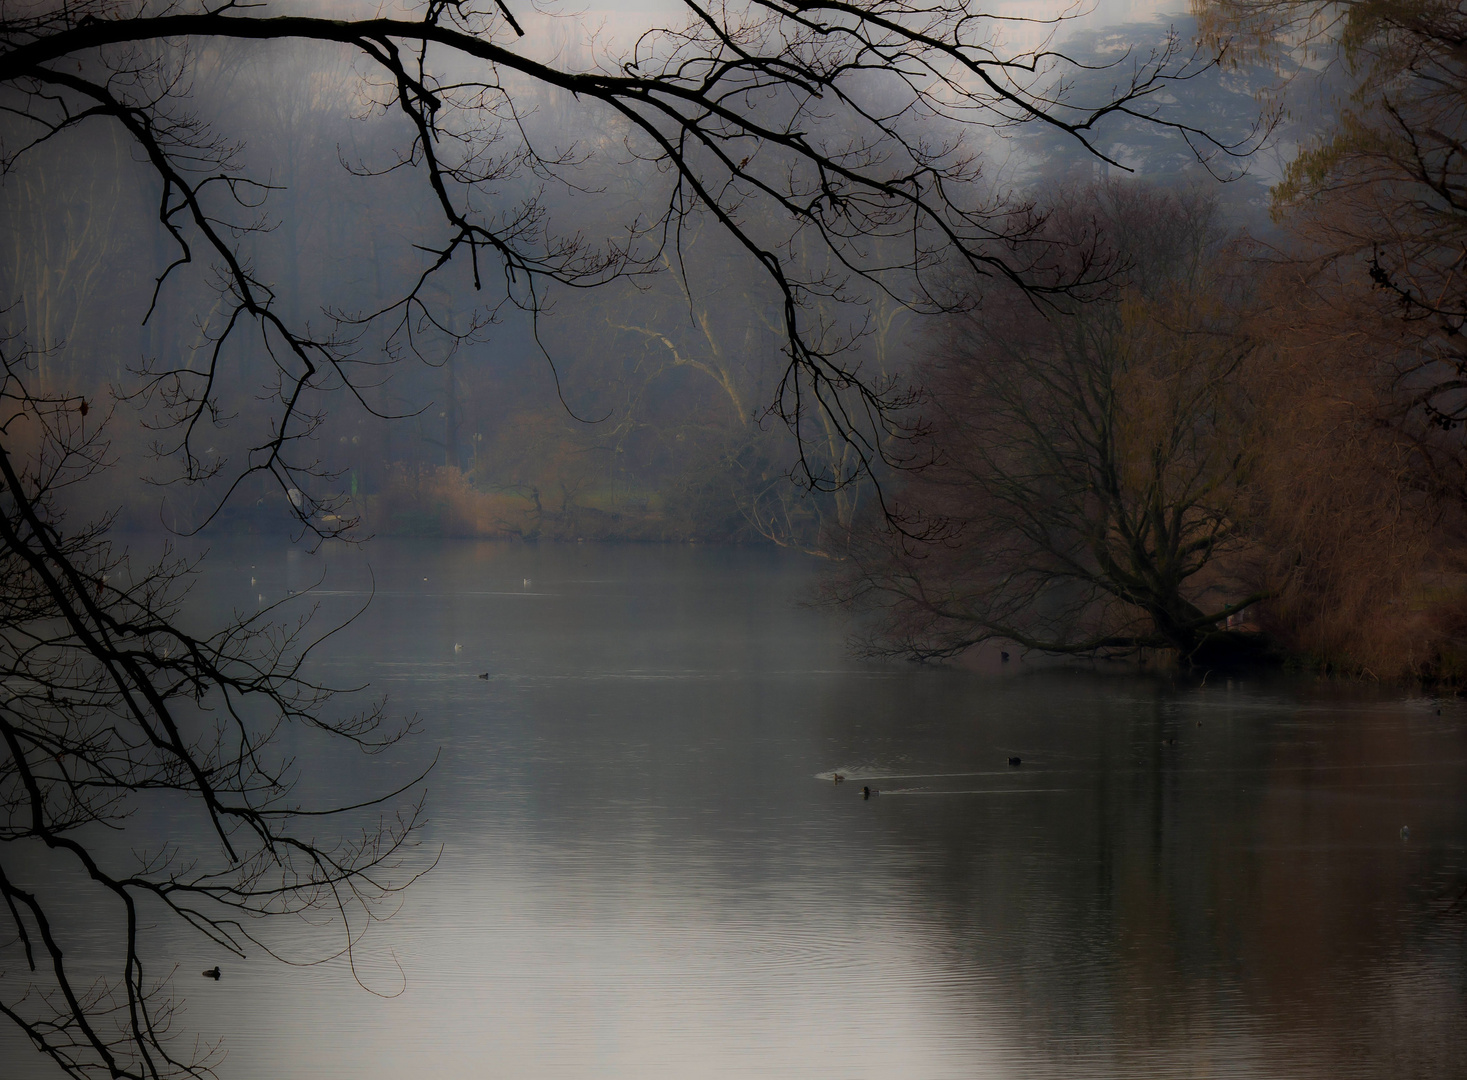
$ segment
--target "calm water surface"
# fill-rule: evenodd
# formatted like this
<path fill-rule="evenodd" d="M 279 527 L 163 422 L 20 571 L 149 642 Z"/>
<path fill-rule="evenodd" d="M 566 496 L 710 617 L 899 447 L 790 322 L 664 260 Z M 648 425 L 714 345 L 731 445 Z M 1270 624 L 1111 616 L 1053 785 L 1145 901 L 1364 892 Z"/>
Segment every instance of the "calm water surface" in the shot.
<path fill-rule="evenodd" d="M 405 763 L 443 753 L 430 781 L 431 843 L 444 845 L 440 864 L 363 944 L 361 974 L 385 999 L 363 992 L 342 964 L 291 970 L 260 956 L 233 962 L 198 940 L 159 930 L 155 947 L 181 966 L 187 1024 L 225 1042 L 224 1077 L 406 1078 L 987 1077 L 1461 1077 L 1467 1048 L 1467 706 L 1305 681 L 1150 678 L 1014 664 L 973 672 L 866 663 L 849 657 L 841 618 L 794 605 L 819 568 L 783 553 L 672 548 L 376 543 L 358 554 L 215 545 L 204 605 L 249 607 L 320 579 L 324 619 L 360 601 L 375 574 L 375 601 L 320 657 L 316 673 L 338 683 L 367 682 L 425 724 Z M 381 775 L 349 761 L 321 783 L 345 791 Z M 187 977 L 217 961 L 227 970 L 218 985 Z"/>

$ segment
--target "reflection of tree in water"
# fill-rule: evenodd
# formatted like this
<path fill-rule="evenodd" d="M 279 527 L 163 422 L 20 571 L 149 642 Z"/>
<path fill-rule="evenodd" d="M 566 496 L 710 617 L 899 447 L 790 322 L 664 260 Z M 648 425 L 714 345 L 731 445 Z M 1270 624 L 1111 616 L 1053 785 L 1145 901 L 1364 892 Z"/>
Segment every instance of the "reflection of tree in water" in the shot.
<path fill-rule="evenodd" d="M 918 1000 L 944 1035 L 943 1053 L 1006 1060 L 1017 1075 L 1126 1077 L 1191 1075 L 1450 1076 L 1466 1043 L 1463 912 L 1447 909 L 1467 878 L 1453 841 L 1467 834 L 1467 814 L 1452 795 L 1467 779 L 1462 731 L 1422 724 L 1393 701 L 1374 709 L 1355 687 L 1315 690 L 1296 682 L 1239 688 L 1236 698 L 1212 676 L 1201 693 L 1154 680 L 1054 671 L 996 682 L 894 672 L 765 697 L 768 686 L 734 684 L 711 696 L 702 684 L 596 687 L 602 723 L 579 721 L 588 690 L 559 686 L 538 703 L 525 735 L 578 748 L 535 758 L 522 782 L 542 805 L 525 819 L 524 858 L 552 870 L 549 891 L 622 918 L 595 890 L 636 895 L 640 918 L 769 934 L 770 948 L 813 947 L 809 978 L 843 995 L 850 979 L 877 986 L 895 1010 Z M 790 760 L 851 769 L 843 785 L 769 766 L 774 743 Z M 862 802 L 862 784 L 881 788 L 881 798 Z M 1413 840 L 1403 847 L 1397 831 L 1409 818 Z"/>
<path fill-rule="evenodd" d="M 1122 691 L 1089 707 L 1084 725 L 1033 717 L 1006 733 L 1037 749 L 1024 760 L 1034 774 L 1012 782 L 1069 791 L 1019 796 L 931 795 L 882 818 L 889 844 L 923 853 L 910 861 L 912 922 L 934 919 L 932 952 L 955 996 L 1011 1032 L 1035 1073 L 1188 1076 L 1188 1070 L 1294 1076 L 1449 1076 L 1467 1045 L 1464 912 L 1453 902 L 1467 882 L 1467 869 L 1447 839 L 1467 833 L 1467 812 L 1447 792 L 1462 790 L 1467 749 L 1460 730 L 1424 723 L 1393 702 L 1376 711 L 1346 690 L 1307 697 L 1302 708 L 1198 708 L 1165 685 L 1128 682 Z M 1410 817 L 1411 841 L 1403 845 L 1398 829 Z"/>

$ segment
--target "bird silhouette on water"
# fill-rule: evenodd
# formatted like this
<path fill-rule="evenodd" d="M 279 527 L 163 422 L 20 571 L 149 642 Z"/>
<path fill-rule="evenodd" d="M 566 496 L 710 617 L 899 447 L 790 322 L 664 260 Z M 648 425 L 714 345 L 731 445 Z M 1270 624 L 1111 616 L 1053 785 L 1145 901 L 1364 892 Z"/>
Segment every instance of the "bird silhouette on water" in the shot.
<path fill-rule="evenodd" d="M 202 972 L 202 976 L 206 978 L 210 978 L 216 981 L 220 980 L 222 976 L 221 968 L 217 965 L 213 968 Z"/>
<path fill-rule="evenodd" d="M 485 672 L 478 675 L 479 679 L 488 681 L 489 677 L 489 673 Z"/>
<path fill-rule="evenodd" d="M 1018 756 L 1009 756 L 1007 762 L 1010 767 L 1019 767 L 1022 763 L 1022 758 Z"/>
<path fill-rule="evenodd" d="M 869 786 L 863 786 L 863 799 L 869 799 L 880 794 L 879 790 L 870 788 Z"/>

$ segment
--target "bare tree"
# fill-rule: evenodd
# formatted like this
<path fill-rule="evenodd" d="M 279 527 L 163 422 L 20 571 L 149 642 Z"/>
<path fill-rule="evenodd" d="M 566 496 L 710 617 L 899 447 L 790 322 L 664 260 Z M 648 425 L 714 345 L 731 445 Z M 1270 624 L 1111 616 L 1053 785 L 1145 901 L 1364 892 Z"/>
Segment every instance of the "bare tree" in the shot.
<path fill-rule="evenodd" d="M 1028 278 L 1034 211 L 989 193 L 965 127 L 1046 123 L 1082 141 L 1110 116 L 1142 116 L 1175 129 L 1205 156 L 1225 158 L 1246 148 L 1166 120 L 1152 101 L 1160 91 L 1208 66 L 1173 39 L 1158 53 L 1126 62 L 1116 94 L 1096 103 L 1063 101 L 1050 89 L 1063 83 L 1064 57 L 1043 46 L 1005 56 L 993 37 L 1003 22 L 956 0 L 689 5 L 686 26 L 652 29 L 614 66 L 575 72 L 535 60 L 510 45 L 522 31 L 505 6 L 429 2 L 420 20 L 269 17 L 228 4 L 166 7 L 102 0 L 76 5 L 11 3 L 0 27 L 0 81 L 15 134 L 6 140 L 5 170 L 14 171 L 33 148 L 93 125 L 117 125 L 137 147 L 161 183 L 160 218 L 178 253 L 158 283 L 199 257 L 213 261 L 225 302 L 212 321 L 208 362 L 190 369 L 161 362 L 147 383 L 178 427 L 165 449 L 188 479 L 270 472 L 282 487 L 314 492 L 312 460 L 301 445 L 321 421 L 315 392 L 341 386 L 365 405 L 363 334 L 380 328 L 388 356 L 433 354 L 475 337 L 505 302 L 539 312 L 550 286 L 588 286 L 653 267 L 677 242 L 683 221 L 705 213 L 726 229 L 777 288 L 789 365 L 774 407 L 797 430 L 821 412 L 858 448 L 857 473 L 882 457 L 891 426 L 887 386 L 866 381 L 840 350 L 849 338 L 806 312 L 808 299 L 836 295 L 854 298 L 853 282 L 929 309 L 941 305 L 927 277 L 949 257 L 1030 290 L 1057 291 L 1069 285 Z M 275 290 L 241 257 L 239 233 L 253 227 L 270 184 L 240 167 L 230 141 L 189 108 L 190 77 L 201 56 L 228 43 L 302 39 L 350 50 L 371 73 L 363 88 L 378 108 L 405 120 L 409 138 L 390 161 L 360 164 L 365 171 L 419 170 L 441 217 L 441 234 L 406 290 L 374 311 L 338 313 L 323 333 L 286 322 Z M 554 232 L 544 213 L 543 185 L 582 186 L 585 152 L 534 136 L 518 101 L 535 89 L 568 95 L 613 127 L 620 154 L 651 161 L 666 178 L 661 209 L 636 214 L 602 244 Z M 213 458 L 197 445 L 210 424 L 231 413 L 216 397 L 220 366 L 246 334 L 278 365 L 278 415 L 233 463 Z M 461 264 L 477 291 L 501 281 L 479 316 L 459 325 L 434 304 L 433 282 Z M 784 252 L 811 243 L 833 251 L 840 273 L 801 278 Z M 867 251 L 872 239 L 906 238 L 906 257 L 896 263 Z M 805 460 L 800 475 L 817 488 L 849 479 Z M 509 182 L 538 177 L 531 194 L 505 199 Z M 331 507 L 313 493 L 303 508 L 306 518 Z"/>
<path fill-rule="evenodd" d="M 943 283 L 954 264 L 1024 295 L 1062 299 L 1086 283 L 1093 266 L 1071 260 L 1068 275 L 1046 272 L 1056 233 L 1034 206 L 993 192 L 971 133 L 1037 122 L 1093 147 L 1091 134 L 1111 117 L 1143 118 L 1171 130 L 1217 168 L 1251 147 L 1166 119 L 1163 92 L 1214 62 L 1171 39 L 1158 51 L 1119 62 L 1113 92 L 1094 102 L 1062 97 L 1069 61 L 1045 44 L 1007 51 L 999 37 L 1012 18 L 987 14 L 966 0 L 686 1 L 684 24 L 649 29 L 627 53 L 573 66 L 574 49 L 540 60 L 524 30 L 551 17 L 503 2 L 427 0 L 413 18 L 276 15 L 228 0 L 0 0 L 0 175 L 19 176 L 46 150 L 106 129 L 126 142 L 149 176 L 166 246 L 143 321 L 152 319 L 191 270 L 213 291 L 197 309 L 199 355 L 163 351 L 114 388 L 120 399 L 141 404 L 173 479 L 209 494 L 187 529 L 202 529 L 244 484 L 272 478 L 303 528 L 318 537 L 349 533 L 353 522 L 312 444 L 333 398 L 385 416 L 384 374 L 404 358 L 444 364 L 515 307 L 536 325 L 554 294 L 678 264 L 684 230 L 703 218 L 722 230 L 774 289 L 787 364 L 772 407 L 805 446 L 843 443 L 852 453 L 803 455 L 794 471 L 814 489 L 834 489 L 896 457 L 905 389 L 862 370 L 849 331 L 820 314 L 880 295 L 919 311 L 950 306 Z M 188 569 L 174 564 L 134 569 L 107 545 L 104 522 L 66 527 L 55 493 L 108 467 L 86 406 L 25 369 L 20 326 L 8 342 L 3 498 L 5 579 L 5 839 L 40 844 L 75 863 L 124 910 L 130 935 L 139 902 L 161 905 L 231 949 L 255 939 L 246 918 L 326 904 L 338 912 L 348 948 L 361 918 L 404 880 L 388 872 L 412 834 L 413 813 L 338 850 L 305 839 L 270 737 L 284 725 L 303 725 L 369 748 L 391 738 L 375 712 L 338 723 L 325 720 L 323 691 L 299 677 L 308 639 L 252 617 L 202 638 L 181 630 L 177 595 Z M 271 235 L 272 174 L 254 169 L 230 124 L 251 102 L 200 97 L 199 84 L 241 55 L 279 41 L 307 42 L 356 74 L 355 101 L 386 135 L 346 171 L 390 184 L 417 177 L 435 234 L 416 248 L 405 285 L 362 308 L 329 304 L 313 318 L 255 254 Z M 40 895 L 7 876 L 8 912 L 35 983 L 4 1006 L 40 1049 L 73 1075 L 162 1076 L 208 1066 L 167 1050 L 164 1007 L 132 937 L 111 997 L 78 993 Z M 124 874 L 102 865 L 74 829 L 165 791 L 196 796 L 214 834 L 213 863 L 161 859 Z M 594 232 L 550 216 L 557 192 L 593 199 L 595 158 L 651 178 L 643 199 Z M 534 105 L 548 102 L 598 133 L 583 145 L 535 122 Z M 242 409 L 239 372 L 255 363 L 265 366 L 268 409 Z"/>
<path fill-rule="evenodd" d="M 307 807 L 292 798 L 295 768 L 278 743 L 286 730 L 307 728 L 372 753 L 396 742 L 409 726 L 385 723 L 380 706 L 331 720 L 329 689 L 302 678 L 301 667 L 313 644 L 304 619 L 286 625 L 270 607 L 199 637 L 186 631 L 179 611 L 194 567 L 172 557 L 141 566 L 109 543 L 106 520 L 69 528 L 61 507 L 67 487 L 87 482 L 111 464 L 98 413 L 80 399 L 38 397 L 28 392 L 29 356 L 6 354 L 0 386 L 0 687 L 0 843 L 0 887 L 11 926 L 0 948 L 0 1012 L 18 1024 L 36 1047 L 72 1076 L 149 1077 L 204 1074 L 210 1055 L 176 1051 L 169 1041 L 169 972 L 153 970 L 139 948 L 139 926 L 166 915 L 183 921 L 232 955 L 275 948 L 264 925 L 292 914 L 334 918 L 341 934 L 332 953 L 348 956 L 384 901 L 418 873 L 403 861 L 420 821 L 420 802 L 392 807 L 407 787 L 342 808 Z M 164 808 L 181 794 L 193 798 L 202 831 L 197 837 L 139 837 L 149 852 L 132 859 L 96 841 L 97 826 L 116 828 L 141 810 Z M 122 946 L 119 969 L 89 979 L 97 964 L 75 940 L 91 926 L 116 925 Z M 358 838 L 332 843 L 315 839 L 323 817 L 353 819 L 385 804 L 386 817 L 362 821 Z M 58 916 L 60 893 L 90 905 L 85 925 Z"/>
<path fill-rule="evenodd" d="M 973 312 L 952 324 L 934 359 L 925 365 L 931 464 L 905 483 L 898 498 L 903 514 L 928 526 L 924 538 L 879 526 L 845 572 L 840 594 L 876 605 L 882 618 L 876 649 L 922 658 L 952 656 L 990 639 L 1059 654 L 1170 648 L 1189 658 L 1218 623 L 1261 598 L 1218 569 L 1222 557 L 1241 548 L 1248 534 L 1245 364 L 1254 346 L 1239 330 L 1241 304 L 1219 267 L 1222 238 L 1210 199 L 1118 185 L 1069 194 L 1049 224 L 1067 236 L 1091 232 L 1094 257 L 1119 266 L 1120 282 L 1112 291 L 1040 309 L 1011 292 L 988 292 Z"/>

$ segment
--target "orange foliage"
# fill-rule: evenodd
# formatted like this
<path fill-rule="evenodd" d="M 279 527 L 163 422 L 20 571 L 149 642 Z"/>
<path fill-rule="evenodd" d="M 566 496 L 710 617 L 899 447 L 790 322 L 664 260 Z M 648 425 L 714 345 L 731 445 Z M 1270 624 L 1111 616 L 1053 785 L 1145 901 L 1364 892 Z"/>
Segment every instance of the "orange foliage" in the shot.
<path fill-rule="evenodd" d="M 1431 612 L 1436 600 L 1427 587 L 1453 549 L 1443 529 L 1443 507 L 1423 479 L 1419 441 L 1400 425 L 1393 357 L 1404 346 L 1401 323 L 1353 268 L 1331 260 L 1322 266 L 1293 261 L 1274 267 L 1269 295 L 1280 299 L 1261 318 L 1255 332 L 1276 347 L 1255 372 L 1256 430 L 1255 505 L 1259 584 L 1276 594 L 1260 611 L 1260 622 L 1289 651 L 1310 657 L 1330 669 L 1384 679 L 1397 679 L 1434 670 L 1442 642 L 1441 626 Z"/>

